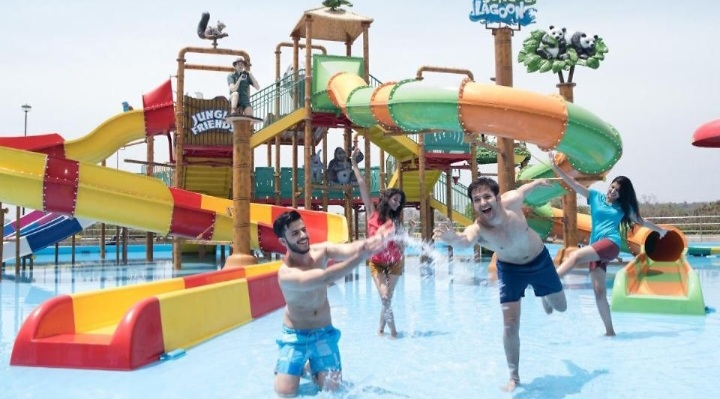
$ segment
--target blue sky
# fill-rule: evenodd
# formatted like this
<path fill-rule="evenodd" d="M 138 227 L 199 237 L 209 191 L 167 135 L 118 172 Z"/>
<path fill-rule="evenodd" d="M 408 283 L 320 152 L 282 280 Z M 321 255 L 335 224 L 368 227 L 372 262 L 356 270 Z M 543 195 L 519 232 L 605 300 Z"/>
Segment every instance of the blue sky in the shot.
<path fill-rule="evenodd" d="M 0 136 L 23 135 L 23 103 L 33 106 L 28 116 L 28 134 L 56 132 L 68 139 L 80 138 L 108 118 L 120 112 L 122 100 L 139 106 L 142 95 L 176 73 L 178 51 L 185 46 L 208 46 L 195 35 L 196 26 L 202 12 L 209 11 L 213 22 L 221 18 L 231 36 L 222 42 L 223 47 L 247 50 L 253 60 L 253 72 L 263 88 L 274 80 L 275 45 L 290 39 L 288 35 L 305 10 L 317 7 L 321 1 L 294 0 L 270 2 L 210 0 L 202 2 L 135 0 L 119 2 L 5 0 L 0 5 L 0 10 L 6 18 L 2 25 L 0 84 L 3 94 L 0 98 Z M 717 71 L 720 59 L 716 44 L 716 20 L 720 4 L 705 0 L 688 3 L 673 1 L 639 2 L 616 1 L 608 2 L 541 0 L 538 5 L 537 23 L 515 33 L 513 41 L 514 58 L 531 30 L 557 25 L 602 36 L 610 50 L 599 70 L 579 68 L 575 75 L 575 102 L 617 127 L 624 141 L 624 155 L 608 176 L 622 174 L 631 178 L 640 198 L 659 202 L 712 201 L 720 199 L 719 179 L 720 149 L 693 148 L 690 139 L 697 126 L 720 117 L 720 78 Z M 351 11 L 374 18 L 369 37 L 371 73 L 382 81 L 412 78 L 419 66 L 430 65 L 471 69 L 477 82 L 487 82 L 494 73 L 494 52 L 491 32 L 468 19 L 473 0 L 396 2 L 356 1 Z M 557 93 L 555 74 L 528 74 L 522 65 L 514 64 L 514 87 L 545 93 Z M 187 77 L 186 92 L 202 91 L 207 98 L 227 93 L 224 75 L 197 72 Z M 144 159 L 144 146 L 122 150 L 120 168 L 136 171 L 139 166 L 121 163 L 124 158 Z M 159 138 L 157 160 L 167 161 L 166 142 Z M 322 42 L 333 54 L 344 54 L 344 45 Z M 456 84 L 456 77 L 431 77 L 440 85 Z M 330 149 L 341 142 L 339 130 L 332 136 Z M 352 51 L 359 56 L 362 51 L 362 40 L 358 40 Z M 258 163 L 265 164 L 265 148 L 257 152 Z M 290 51 L 283 53 L 283 70 L 290 62 Z M 290 157 L 283 156 L 283 165 L 290 166 Z M 533 152 L 542 160 L 546 157 L 535 148 Z M 107 164 L 116 165 L 112 157 Z"/>

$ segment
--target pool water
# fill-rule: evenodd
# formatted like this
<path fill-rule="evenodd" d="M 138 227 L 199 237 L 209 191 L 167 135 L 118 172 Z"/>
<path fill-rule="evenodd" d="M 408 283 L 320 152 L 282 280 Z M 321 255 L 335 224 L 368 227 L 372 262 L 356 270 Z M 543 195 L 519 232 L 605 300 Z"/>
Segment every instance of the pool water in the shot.
<path fill-rule="evenodd" d="M 502 323 L 497 284 L 487 273 L 487 258 L 479 266 L 466 262 L 437 262 L 432 273 L 420 266 L 418 257 L 407 257 L 405 276 L 400 280 L 393 303 L 400 336 L 395 340 L 376 336 L 380 302 L 369 274 L 361 267 L 355 275 L 328 288 L 335 326 L 342 330 L 341 347 L 345 390 L 339 394 L 317 393 L 309 381 L 301 381 L 302 397 L 331 398 L 516 398 L 559 399 L 720 397 L 720 387 L 713 381 L 720 365 L 720 317 L 716 311 L 704 316 L 675 316 L 623 313 L 612 313 L 618 337 L 605 337 L 586 270 L 576 270 L 565 278 L 568 312 L 547 316 L 531 290 L 527 291 L 521 318 L 521 385 L 512 395 L 500 391 L 508 376 L 502 344 Z M 277 355 L 275 340 L 279 335 L 283 314 L 279 310 L 188 350 L 184 356 L 129 372 L 18 367 L 9 367 L 9 358 L 16 333 L 25 318 L 41 302 L 60 293 L 80 292 L 175 277 L 170 260 L 162 260 L 149 264 L 136 260 L 127 265 L 85 263 L 81 265 L 35 266 L 32 274 L 26 269 L 16 280 L 13 267 L 6 268 L 0 288 L 0 398 L 274 398 L 272 373 Z M 720 307 L 720 257 L 689 258 L 700 277 L 707 307 Z M 188 264 L 182 275 L 216 269 L 216 264 Z M 607 285 L 612 288 L 612 280 L 619 267 L 611 267 Z M 552 254 L 558 246 L 549 245 Z"/>

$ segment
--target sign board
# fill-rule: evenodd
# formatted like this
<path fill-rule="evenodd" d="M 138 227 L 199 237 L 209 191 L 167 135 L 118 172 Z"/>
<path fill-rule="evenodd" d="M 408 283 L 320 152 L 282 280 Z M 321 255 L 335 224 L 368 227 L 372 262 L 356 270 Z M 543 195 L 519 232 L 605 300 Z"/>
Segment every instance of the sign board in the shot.
<path fill-rule="evenodd" d="M 469 19 L 474 22 L 478 22 L 486 24 L 500 24 L 512 26 L 526 26 L 535 22 L 537 10 L 534 6 L 537 0 L 472 0 L 472 9 L 469 15 Z"/>

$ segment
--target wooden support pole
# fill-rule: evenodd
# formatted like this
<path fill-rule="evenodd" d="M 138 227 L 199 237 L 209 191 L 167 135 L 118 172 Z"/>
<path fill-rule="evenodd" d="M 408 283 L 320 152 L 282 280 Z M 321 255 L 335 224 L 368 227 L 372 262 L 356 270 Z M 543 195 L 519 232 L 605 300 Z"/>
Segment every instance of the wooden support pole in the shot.
<path fill-rule="evenodd" d="M 16 281 L 19 281 L 20 267 L 21 258 L 20 253 L 21 226 L 21 210 L 20 206 L 16 206 L 16 211 L 15 240 L 16 244 L 15 251 L 15 271 Z"/>
<path fill-rule="evenodd" d="M 255 119 L 242 116 L 227 118 L 233 123 L 233 171 L 232 175 L 233 181 L 233 253 L 226 260 L 224 268 L 238 267 L 258 263 L 250 250 L 250 206 L 252 187 L 252 150 L 250 146 L 250 124 Z"/>
<path fill-rule="evenodd" d="M 312 79 L 311 67 L 312 55 L 312 25 L 313 21 L 311 15 L 306 15 L 305 22 L 305 50 L 306 62 L 304 102 L 304 106 L 306 110 L 306 114 L 304 126 L 304 181 L 305 185 L 304 192 L 304 205 L 305 209 L 312 209 L 312 189 L 310 188 L 312 184 L 311 165 L 311 159 L 313 151 L 312 116 L 311 97 L 312 93 L 311 89 Z"/>
<path fill-rule="evenodd" d="M 418 137 L 419 154 L 418 163 L 418 169 L 420 204 L 420 209 L 422 220 L 423 229 L 422 230 L 422 239 L 424 240 L 428 239 L 432 236 L 432 232 L 430 230 L 431 222 L 430 220 L 431 216 L 427 206 L 428 202 L 427 196 L 426 178 L 425 167 L 426 169 L 425 146 L 425 135 L 421 134 Z"/>
<path fill-rule="evenodd" d="M 513 83 L 512 62 L 513 62 L 512 51 L 512 38 L 513 32 L 511 28 L 505 27 L 491 30 L 494 36 L 495 54 L 495 80 L 497 85 L 512 87 Z M 514 161 L 514 141 L 511 139 L 497 137 L 498 149 L 497 155 L 498 173 L 498 182 L 501 193 L 514 189 L 515 178 Z"/>
<path fill-rule="evenodd" d="M 147 136 L 147 152 L 146 154 L 148 163 L 146 167 L 146 174 L 150 177 L 154 177 L 154 136 Z M 146 251 L 146 262 L 153 262 L 154 258 L 154 234 L 151 232 L 146 232 L 146 243 L 145 247 Z"/>
<path fill-rule="evenodd" d="M 568 257 L 570 253 L 578 249 L 577 218 L 577 193 L 569 188 L 569 192 L 562 197 L 563 215 L 563 239 L 564 245 L 558 252 L 554 260 L 558 264 Z M 574 91 L 575 83 L 561 83 L 557 84 L 560 94 L 567 102 L 574 102 Z"/>

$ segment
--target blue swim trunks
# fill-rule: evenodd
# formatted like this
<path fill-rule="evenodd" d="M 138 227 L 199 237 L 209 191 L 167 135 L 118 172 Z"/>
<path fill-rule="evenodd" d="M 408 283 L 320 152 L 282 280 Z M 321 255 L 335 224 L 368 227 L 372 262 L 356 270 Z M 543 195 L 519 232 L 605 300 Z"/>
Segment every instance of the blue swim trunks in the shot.
<path fill-rule="evenodd" d="M 316 329 L 292 329 L 283 325 L 281 338 L 277 340 L 279 351 L 279 355 L 276 367 L 276 372 L 301 377 L 305 363 L 309 360 L 312 374 L 328 371 L 341 371 L 341 361 L 338 344 L 341 335 L 340 331 L 331 325 Z"/>
<path fill-rule="evenodd" d="M 554 265 L 553 261 L 546 247 L 535 259 L 523 265 L 514 264 L 497 260 L 497 272 L 500 285 L 500 303 L 513 302 L 520 300 L 524 296 L 524 292 L 528 285 L 532 285 L 535 295 L 539 297 L 562 291 L 563 287 Z"/>

